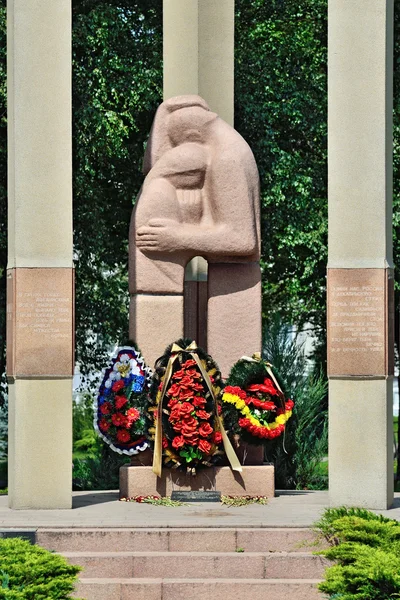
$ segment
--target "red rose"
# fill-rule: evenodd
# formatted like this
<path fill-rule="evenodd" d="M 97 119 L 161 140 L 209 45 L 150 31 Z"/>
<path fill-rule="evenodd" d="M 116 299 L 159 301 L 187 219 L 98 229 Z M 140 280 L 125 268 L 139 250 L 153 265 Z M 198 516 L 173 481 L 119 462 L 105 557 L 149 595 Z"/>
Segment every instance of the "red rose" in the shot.
<path fill-rule="evenodd" d="M 167 407 L 172 408 L 178 403 L 178 398 L 174 397 L 173 397 L 169 400 L 168 405 L 169 406 Z"/>
<path fill-rule="evenodd" d="M 195 384 L 193 380 L 190 376 L 186 375 L 181 379 L 180 383 L 180 387 L 182 388 L 186 388 L 186 389 L 191 387 Z"/>
<path fill-rule="evenodd" d="M 171 412 L 169 417 L 169 421 L 171 422 L 180 420 L 181 413 L 180 410 L 180 406 L 179 404 L 175 406 Z"/>
<path fill-rule="evenodd" d="M 212 413 L 207 413 L 207 412 L 203 410 L 200 410 L 196 412 L 196 416 L 201 420 L 207 420 L 210 418 L 211 414 Z"/>
<path fill-rule="evenodd" d="M 191 445 L 193 446 L 197 445 L 197 444 L 199 440 L 199 436 L 197 432 L 195 431 L 189 434 L 187 433 L 183 433 L 184 438 L 187 445 Z"/>
<path fill-rule="evenodd" d="M 132 422 L 136 422 L 140 417 L 140 413 L 138 409 L 134 408 L 131 408 L 127 410 L 126 415 L 128 419 L 132 424 Z"/>
<path fill-rule="evenodd" d="M 221 415 L 222 413 L 222 409 L 221 405 L 218 405 L 218 415 Z"/>
<path fill-rule="evenodd" d="M 185 441 L 183 437 L 184 436 L 176 436 L 172 442 L 172 444 L 173 448 L 178 449 L 185 445 Z"/>
<path fill-rule="evenodd" d="M 180 390 L 180 386 L 177 384 L 172 384 L 167 392 L 167 395 L 171 397 L 177 397 L 179 394 Z"/>
<path fill-rule="evenodd" d="M 128 401 L 128 400 L 125 396 L 121 395 L 115 398 L 115 405 L 116 409 L 121 410 L 119 409 L 123 408 Z"/>
<path fill-rule="evenodd" d="M 210 425 L 209 423 L 203 423 L 199 428 L 199 434 L 203 437 L 207 437 L 213 433 L 213 429 Z"/>
<path fill-rule="evenodd" d="M 182 365 L 184 369 L 185 368 L 188 368 L 194 366 L 196 366 L 197 363 L 196 362 L 194 359 L 189 359 Z"/>
<path fill-rule="evenodd" d="M 190 434 L 197 432 L 197 421 L 193 422 L 195 423 L 182 423 L 182 426 L 181 431 L 183 435 Z"/>
<path fill-rule="evenodd" d="M 194 407 L 191 403 L 187 402 L 184 402 L 180 407 L 180 411 L 182 415 L 189 414 L 194 411 Z"/>
<path fill-rule="evenodd" d="M 185 370 L 182 368 L 174 373 L 172 377 L 174 380 L 178 380 L 182 379 L 185 375 Z"/>
<path fill-rule="evenodd" d="M 99 423 L 99 427 L 100 431 L 105 432 L 107 432 L 110 427 L 110 425 L 108 421 L 104 418 L 102 418 Z"/>
<path fill-rule="evenodd" d="M 200 451 L 208 455 L 211 449 L 211 444 L 207 441 L 202 439 L 202 440 L 199 441 L 198 447 Z"/>
<path fill-rule="evenodd" d="M 120 442 L 125 443 L 130 441 L 130 436 L 129 432 L 125 429 L 120 429 L 117 433 L 117 440 Z"/>
<path fill-rule="evenodd" d="M 196 369 L 192 368 L 187 370 L 187 375 L 195 379 L 201 379 L 201 375 Z"/>
<path fill-rule="evenodd" d="M 220 432 L 216 431 L 213 436 L 213 442 L 218 445 L 219 444 L 222 442 L 222 434 Z"/>
<path fill-rule="evenodd" d="M 191 389 L 182 391 L 181 392 L 179 396 L 180 400 L 188 400 L 193 398 L 194 394 L 194 393 Z"/>
<path fill-rule="evenodd" d="M 114 413 L 111 418 L 114 425 L 118 427 L 125 427 L 127 422 L 127 420 L 125 416 L 121 413 Z"/>
<path fill-rule="evenodd" d="M 202 396 L 197 396 L 193 398 L 192 403 L 195 407 L 204 408 L 204 407 L 206 404 L 206 399 L 201 397 Z"/>
<path fill-rule="evenodd" d="M 109 402 L 105 402 L 100 406 L 100 410 L 101 414 L 105 415 L 110 414 L 112 407 L 110 403 Z"/>
<path fill-rule="evenodd" d="M 197 391 L 203 391 L 203 385 L 199 383 L 195 382 L 193 382 L 191 388 L 192 386 L 192 390 Z"/>
<path fill-rule="evenodd" d="M 117 392 L 123 388 L 124 388 L 125 385 L 123 381 L 121 380 L 119 380 L 115 382 L 114 383 L 112 386 L 112 390 L 115 392 Z"/>
<path fill-rule="evenodd" d="M 167 439 L 168 438 L 164 437 L 162 439 L 162 448 L 164 449 L 168 448 L 169 444 Z"/>
<path fill-rule="evenodd" d="M 186 425 L 190 427 L 197 427 L 198 423 L 197 419 L 196 419 L 190 414 L 189 414 L 182 416 L 182 419 L 181 419 L 184 425 Z"/>
<path fill-rule="evenodd" d="M 183 423 L 181 421 L 177 421 L 177 422 L 173 424 L 173 428 L 176 432 L 180 432 L 182 431 Z"/>

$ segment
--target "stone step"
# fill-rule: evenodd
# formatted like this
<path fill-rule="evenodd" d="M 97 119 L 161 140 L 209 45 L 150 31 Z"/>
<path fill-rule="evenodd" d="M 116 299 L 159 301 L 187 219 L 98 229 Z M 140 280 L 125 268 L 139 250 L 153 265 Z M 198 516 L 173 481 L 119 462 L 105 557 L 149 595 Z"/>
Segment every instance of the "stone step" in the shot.
<path fill-rule="evenodd" d="M 87 600 L 199 600 L 200 598 L 216 600 L 278 600 L 322 600 L 327 597 L 317 590 L 319 580 L 311 579 L 242 579 L 238 578 L 232 579 L 115 579 L 82 578 L 77 586 L 76 595 Z"/>
<path fill-rule="evenodd" d="M 248 579 L 322 579 L 326 567 L 331 563 L 323 557 L 304 552 L 291 553 L 283 552 L 260 553 L 218 552 L 65 552 L 61 554 L 72 564 L 80 565 L 84 570 L 82 576 L 86 578 L 151 578 L 155 576 L 163 579 L 169 577 L 173 574 L 183 578 L 194 578 L 201 573 L 202 579 L 217 578 Z"/>
<path fill-rule="evenodd" d="M 311 529 L 301 528 L 200 528 L 185 529 L 181 528 L 137 529 L 113 529 L 109 528 L 65 529 L 38 529 L 36 536 L 37 543 L 43 547 L 58 552 L 89 551 L 158 551 L 188 552 L 194 550 L 201 552 L 234 552 L 241 548 L 247 552 L 294 552 L 315 551 L 327 546 L 325 542 L 319 539 Z"/>

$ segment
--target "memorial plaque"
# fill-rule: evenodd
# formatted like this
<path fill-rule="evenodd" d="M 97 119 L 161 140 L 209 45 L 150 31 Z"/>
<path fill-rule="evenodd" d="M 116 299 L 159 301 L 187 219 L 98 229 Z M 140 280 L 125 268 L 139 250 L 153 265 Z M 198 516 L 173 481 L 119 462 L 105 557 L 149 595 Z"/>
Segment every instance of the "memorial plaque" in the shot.
<path fill-rule="evenodd" d="M 19 268 L 8 270 L 7 324 L 7 376 L 12 377 L 26 377 L 69 376 L 73 375 L 74 357 L 73 312 L 73 270 L 68 268 Z"/>
<path fill-rule="evenodd" d="M 173 491 L 171 495 L 171 500 L 175 501 L 184 502 L 221 502 L 221 492 L 215 491 Z"/>
<path fill-rule="evenodd" d="M 386 376 L 393 373 L 393 320 L 391 316 L 393 301 L 393 273 L 388 269 L 328 269 L 328 376 Z"/>

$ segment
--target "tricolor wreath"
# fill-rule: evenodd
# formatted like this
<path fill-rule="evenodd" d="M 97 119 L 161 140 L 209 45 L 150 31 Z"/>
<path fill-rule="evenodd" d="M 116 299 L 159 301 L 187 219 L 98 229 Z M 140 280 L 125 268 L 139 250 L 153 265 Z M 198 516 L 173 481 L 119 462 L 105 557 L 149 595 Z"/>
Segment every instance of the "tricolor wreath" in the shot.
<path fill-rule="evenodd" d="M 161 462 L 169 466 L 195 470 L 201 465 L 212 466 L 223 453 L 222 442 L 229 444 L 220 419 L 217 401 L 222 386 L 221 373 L 212 358 L 190 340 L 181 339 L 167 348 L 164 354 L 157 362 L 150 393 L 150 406 L 149 411 L 152 421 L 149 429 L 154 441 L 154 457 L 153 470 L 157 475 L 161 475 Z M 235 465 L 239 470 L 240 464 Z"/>
<path fill-rule="evenodd" d="M 133 347 L 129 346 L 118 349 L 105 372 L 100 386 L 95 414 L 95 427 L 101 437 L 115 452 L 128 455 L 134 455 L 148 448 L 146 414 L 148 402 L 148 392 L 151 380 L 151 370 L 147 367 L 139 352 Z"/>
<path fill-rule="evenodd" d="M 239 434 L 242 439 L 248 443 L 257 444 L 280 436 L 284 431 L 287 420 L 291 417 L 294 404 L 292 400 L 286 400 L 279 377 L 270 364 L 262 360 L 260 356 L 254 354 L 253 358 L 243 358 L 234 365 L 228 378 L 226 387 L 223 392 L 222 401 L 224 420 L 226 428 L 231 434 Z"/>

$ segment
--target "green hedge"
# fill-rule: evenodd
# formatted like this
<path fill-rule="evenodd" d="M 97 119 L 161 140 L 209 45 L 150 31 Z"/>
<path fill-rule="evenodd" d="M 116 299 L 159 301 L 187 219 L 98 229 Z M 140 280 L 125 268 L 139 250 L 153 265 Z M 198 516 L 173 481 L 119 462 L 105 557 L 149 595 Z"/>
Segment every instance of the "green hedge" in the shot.
<path fill-rule="evenodd" d="M 389 600 L 400 597 L 400 523 L 362 509 L 352 508 L 340 508 L 326 510 L 320 522 L 316 524 L 318 530 L 322 532 L 331 545 L 329 549 L 322 552 L 327 558 L 336 561 L 335 565 L 327 569 L 325 576 L 325 581 L 320 584 L 320 590 L 330 595 L 330 600 Z"/>
<path fill-rule="evenodd" d="M 0 600 L 64 600 L 71 597 L 80 567 L 69 565 L 63 557 L 52 553 L 38 546 L 33 546 L 27 541 L 18 538 L 0 539 Z"/>

